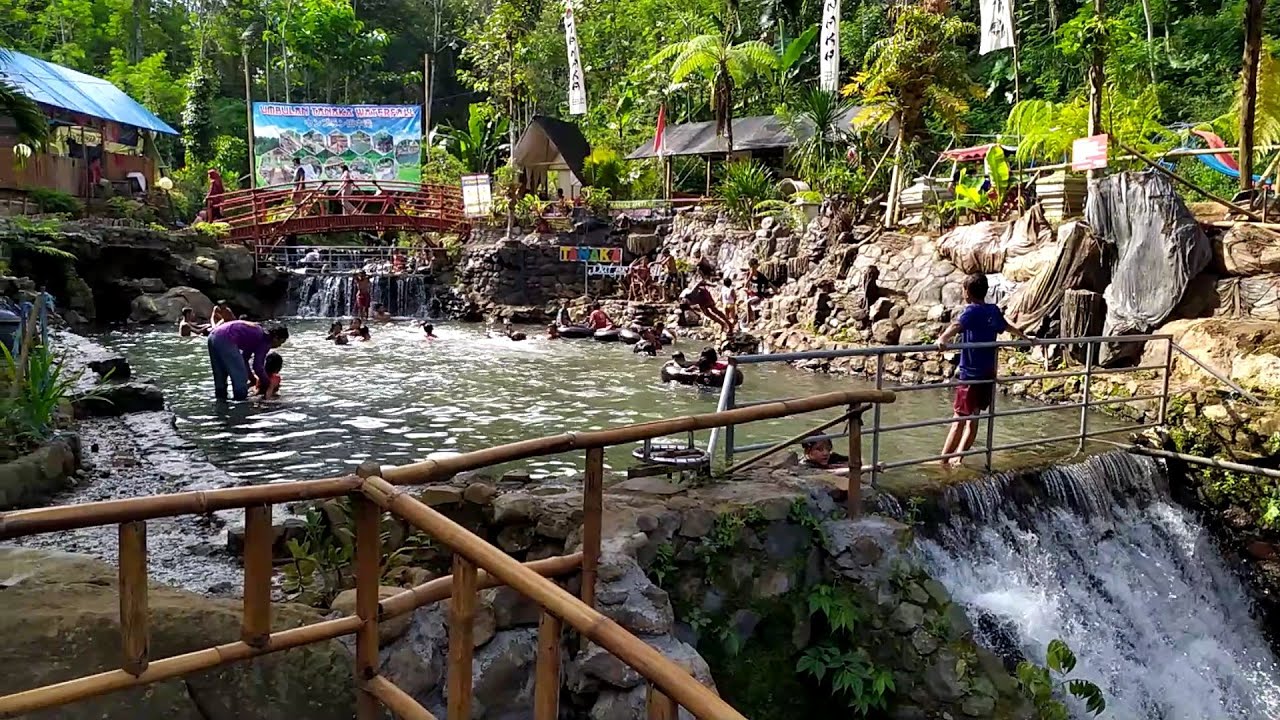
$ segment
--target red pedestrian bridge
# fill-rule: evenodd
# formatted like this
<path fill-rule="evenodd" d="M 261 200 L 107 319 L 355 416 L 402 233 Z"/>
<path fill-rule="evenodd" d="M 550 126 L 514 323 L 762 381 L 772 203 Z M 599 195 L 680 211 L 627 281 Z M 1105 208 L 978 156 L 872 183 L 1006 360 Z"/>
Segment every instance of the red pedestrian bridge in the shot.
<path fill-rule="evenodd" d="M 230 225 L 230 239 L 257 247 L 273 247 L 291 236 L 354 232 L 380 233 L 386 231 L 435 232 L 465 234 L 469 228 L 464 214 L 461 191 L 459 187 L 400 181 L 362 180 L 344 188 L 339 181 L 309 182 L 300 187 L 292 184 L 270 186 L 227 192 L 218 203 L 222 221 Z"/>

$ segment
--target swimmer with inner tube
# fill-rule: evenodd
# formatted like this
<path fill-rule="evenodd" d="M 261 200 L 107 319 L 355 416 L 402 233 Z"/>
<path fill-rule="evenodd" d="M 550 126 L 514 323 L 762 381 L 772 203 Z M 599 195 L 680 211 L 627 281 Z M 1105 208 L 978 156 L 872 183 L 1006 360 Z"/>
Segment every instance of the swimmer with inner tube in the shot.
<path fill-rule="evenodd" d="M 560 335 L 558 327 L 556 324 L 551 324 L 547 326 L 546 335 L 546 339 L 560 339 Z"/>
<path fill-rule="evenodd" d="M 601 330 L 613 328 L 614 324 L 607 314 L 602 310 L 599 301 L 591 304 L 591 310 L 587 325 L 591 330 Z"/>
<path fill-rule="evenodd" d="M 524 341 L 528 336 L 523 332 L 515 331 L 509 318 L 504 321 L 504 335 L 509 339 L 513 341 Z"/>

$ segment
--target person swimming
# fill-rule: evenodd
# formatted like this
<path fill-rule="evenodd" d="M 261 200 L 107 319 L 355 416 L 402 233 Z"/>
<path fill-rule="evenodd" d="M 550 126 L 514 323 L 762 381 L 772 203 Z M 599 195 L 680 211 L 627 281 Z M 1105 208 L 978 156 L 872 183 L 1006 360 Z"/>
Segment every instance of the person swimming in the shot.
<path fill-rule="evenodd" d="M 424 338 L 431 340 L 439 339 L 434 333 L 434 326 L 430 323 L 423 323 L 421 327 L 424 333 Z"/>
<path fill-rule="evenodd" d="M 511 322 L 510 319 L 504 320 L 503 334 L 509 339 L 513 341 L 524 341 L 528 336 L 524 333 L 519 331 L 515 331 Z"/>
<path fill-rule="evenodd" d="M 362 325 L 357 331 L 357 336 L 360 341 L 366 342 L 371 340 L 371 335 L 370 331 L 368 327 Z"/>
<path fill-rule="evenodd" d="M 348 342 L 347 336 L 340 321 L 336 321 L 331 324 L 325 339 L 332 342 L 336 345 L 346 345 Z"/>
<path fill-rule="evenodd" d="M 179 323 L 178 330 L 180 337 L 191 337 L 195 335 L 208 335 L 210 329 L 208 325 L 197 322 L 196 316 L 192 307 L 184 307 L 181 312 L 181 317 Z"/>
<path fill-rule="evenodd" d="M 375 303 L 373 306 L 373 319 L 375 322 L 384 323 L 389 322 L 393 319 L 391 314 L 382 303 Z"/>
<path fill-rule="evenodd" d="M 546 339 L 559 339 L 561 338 L 557 324 L 551 324 L 547 326 L 546 333 Z"/>
<path fill-rule="evenodd" d="M 279 397 L 279 390 L 281 382 L 280 373 L 283 363 L 282 355 L 273 351 L 267 354 L 264 366 L 266 372 L 265 389 L 261 378 L 257 379 L 256 386 L 260 395 L 267 399 L 275 399 Z"/>
<path fill-rule="evenodd" d="M 351 320 L 351 321 L 346 332 L 350 336 L 358 336 L 361 334 L 361 330 L 367 330 L 364 323 L 363 319 L 356 317 Z"/>

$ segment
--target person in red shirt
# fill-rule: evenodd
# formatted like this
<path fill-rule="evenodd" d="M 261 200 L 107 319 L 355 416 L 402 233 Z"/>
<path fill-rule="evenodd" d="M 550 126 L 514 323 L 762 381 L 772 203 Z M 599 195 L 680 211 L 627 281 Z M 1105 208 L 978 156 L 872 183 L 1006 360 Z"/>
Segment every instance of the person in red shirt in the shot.
<path fill-rule="evenodd" d="M 611 328 L 615 325 L 607 314 L 601 308 L 598 302 L 592 304 L 587 326 L 594 330 L 601 330 Z"/>
<path fill-rule="evenodd" d="M 217 169 L 211 168 L 208 172 L 208 190 L 206 196 L 206 218 L 210 222 L 220 221 L 222 196 L 225 192 L 223 180 L 220 173 Z"/>

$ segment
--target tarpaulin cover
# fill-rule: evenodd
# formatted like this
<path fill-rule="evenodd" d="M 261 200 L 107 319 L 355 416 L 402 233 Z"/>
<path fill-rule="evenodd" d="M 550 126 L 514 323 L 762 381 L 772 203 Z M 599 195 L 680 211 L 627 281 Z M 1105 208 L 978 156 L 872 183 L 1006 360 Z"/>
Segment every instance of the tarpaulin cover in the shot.
<path fill-rule="evenodd" d="M 7 51 L 0 59 L 0 75 L 14 85 L 24 94 L 39 103 L 61 109 L 144 129 L 172 135 L 179 133 L 108 81 L 14 51 Z"/>
<path fill-rule="evenodd" d="M 1250 224 L 1241 223 L 1227 230 L 1221 238 L 1220 249 L 1222 265 L 1228 275 L 1245 276 L 1280 272 L 1280 235 L 1270 230 Z"/>
<path fill-rule="evenodd" d="M 1100 245 L 1081 222 L 1069 222 L 1059 228 L 1056 254 L 1052 262 L 1041 269 L 1033 279 L 1021 285 L 1005 306 L 1005 314 L 1009 323 L 1025 331 L 1036 331 L 1045 319 L 1058 313 L 1066 290 L 1083 290 L 1100 291 L 1105 284 L 1105 276 Z"/>
<path fill-rule="evenodd" d="M 1218 282 L 1216 288 L 1219 300 L 1215 315 L 1224 317 L 1243 318 L 1280 322 L 1280 274 L 1266 274 L 1255 276 L 1223 279 Z"/>
<path fill-rule="evenodd" d="M 1051 231 L 1038 204 L 1014 223 L 985 221 L 970 225 L 956 227 L 938 240 L 938 252 L 941 257 L 950 261 L 966 274 L 982 273 L 986 274 L 1001 273 L 1006 259 L 1030 253 L 1051 240 Z"/>
<path fill-rule="evenodd" d="M 1104 293 L 1108 310 L 1103 332 L 1108 335 L 1137 334 L 1149 332 L 1162 323 L 1179 303 L 1190 280 L 1212 261 L 1212 251 L 1205 233 L 1175 191 L 1171 181 L 1160 172 L 1124 172 L 1104 178 L 1090 188 L 1085 216 L 1098 239 L 1115 247 L 1111 281 Z M 1132 342 L 1119 347 L 1140 352 L 1140 348 Z M 1113 362 L 1104 350 L 1103 363 Z"/>

